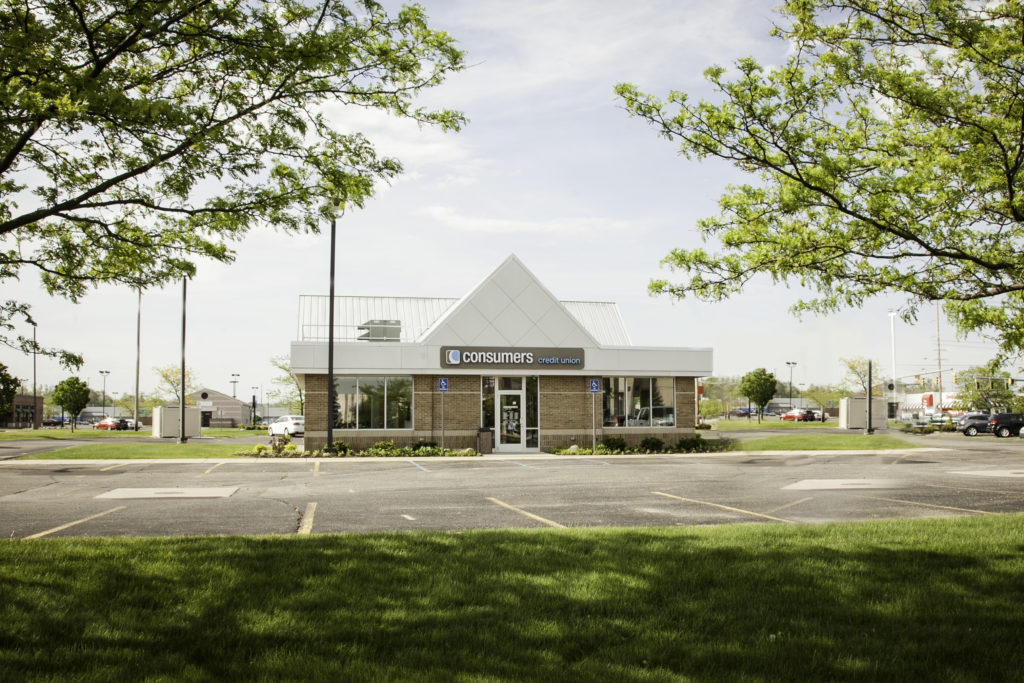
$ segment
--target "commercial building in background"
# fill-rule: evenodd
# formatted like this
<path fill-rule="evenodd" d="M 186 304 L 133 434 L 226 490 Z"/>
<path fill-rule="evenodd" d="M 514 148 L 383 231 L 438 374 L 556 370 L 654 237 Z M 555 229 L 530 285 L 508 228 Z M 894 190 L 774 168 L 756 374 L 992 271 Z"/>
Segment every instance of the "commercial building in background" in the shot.
<path fill-rule="evenodd" d="M 6 415 L 0 413 L 0 427 L 7 428 L 40 428 L 43 417 L 44 400 L 42 395 L 33 396 L 26 394 L 16 394 L 13 398 L 11 406 Z"/>
<path fill-rule="evenodd" d="M 695 379 L 712 374 L 712 351 L 708 348 L 632 347 L 615 303 L 558 300 L 515 256 L 511 256 L 463 298 L 385 297 L 335 297 L 334 369 L 336 417 L 332 438 L 359 449 L 385 439 L 400 445 L 424 441 L 503 452 L 530 452 L 578 444 L 584 447 L 611 435 L 633 445 L 650 436 L 671 443 L 695 432 Z M 328 380 L 328 296 L 301 296 L 298 337 L 291 345 L 291 369 L 304 382 L 306 399 L 306 449 L 320 449 L 326 444 Z"/>

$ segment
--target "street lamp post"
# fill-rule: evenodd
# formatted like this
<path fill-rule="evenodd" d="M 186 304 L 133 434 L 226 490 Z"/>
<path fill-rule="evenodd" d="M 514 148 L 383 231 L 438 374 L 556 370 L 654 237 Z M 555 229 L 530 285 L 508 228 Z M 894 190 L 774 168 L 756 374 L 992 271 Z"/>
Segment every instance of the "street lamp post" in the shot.
<path fill-rule="evenodd" d="M 37 323 L 33 321 L 30 321 L 33 327 L 33 404 L 32 418 L 33 428 L 38 427 L 37 412 L 37 394 L 36 371 L 37 342 L 36 333 Z"/>
<path fill-rule="evenodd" d="M 233 386 L 233 390 L 232 397 L 237 399 L 236 392 L 238 380 L 239 374 L 237 373 L 232 373 L 231 376 L 233 378 L 230 382 Z"/>
<path fill-rule="evenodd" d="M 98 372 L 102 375 L 103 379 L 102 407 L 103 417 L 106 417 L 105 410 L 105 390 L 107 375 L 109 375 L 109 370 L 101 370 Z"/>
<path fill-rule="evenodd" d="M 336 197 L 332 201 L 334 209 L 331 220 L 330 251 L 329 296 L 328 329 L 328 360 L 327 383 L 327 413 L 326 440 L 325 453 L 334 453 L 333 438 L 333 432 L 335 405 L 334 376 L 334 309 L 335 287 L 335 262 L 337 210 L 341 204 L 341 199 Z"/>
<path fill-rule="evenodd" d="M 256 423 L 256 417 L 257 413 L 256 408 L 256 393 L 259 387 L 257 386 L 251 386 L 252 394 L 252 424 L 255 425 Z"/>
<path fill-rule="evenodd" d="M 793 383 L 792 379 L 793 373 L 793 367 L 797 365 L 797 362 L 787 361 L 786 363 L 789 367 L 790 376 L 789 387 L 789 402 L 790 410 L 794 409 L 793 408 L 792 402 L 793 396 Z"/>

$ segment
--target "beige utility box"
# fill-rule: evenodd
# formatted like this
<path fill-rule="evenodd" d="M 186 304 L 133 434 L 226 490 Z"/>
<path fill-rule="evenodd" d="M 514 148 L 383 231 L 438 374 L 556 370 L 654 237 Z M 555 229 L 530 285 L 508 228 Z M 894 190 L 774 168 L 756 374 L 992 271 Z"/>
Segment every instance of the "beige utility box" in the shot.
<path fill-rule="evenodd" d="M 180 407 L 165 407 L 154 407 L 152 431 L 152 437 L 157 438 L 179 437 L 180 433 Z M 185 438 L 200 437 L 200 409 L 186 406 L 185 411 Z"/>

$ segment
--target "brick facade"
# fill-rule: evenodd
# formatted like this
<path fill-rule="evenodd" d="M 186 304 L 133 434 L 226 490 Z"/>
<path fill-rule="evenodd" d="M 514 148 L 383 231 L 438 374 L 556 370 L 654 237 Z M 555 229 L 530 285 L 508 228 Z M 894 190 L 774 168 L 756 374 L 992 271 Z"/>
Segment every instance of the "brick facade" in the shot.
<path fill-rule="evenodd" d="M 573 445 L 590 446 L 595 436 L 595 407 L 596 411 L 596 438 L 599 443 L 606 436 L 621 437 L 631 446 L 652 435 L 670 444 L 695 432 L 695 379 L 690 377 L 675 377 L 675 427 L 649 427 L 605 428 L 601 426 L 601 396 L 594 397 L 589 391 L 589 376 L 543 376 L 539 377 L 540 447 L 541 451 Z M 444 443 L 446 448 L 476 448 L 481 419 L 481 376 L 449 375 L 449 390 L 443 397 L 437 389 L 439 375 L 416 375 L 414 379 L 413 430 L 366 430 L 334 429 L 333 438 L 355 448 L 366 448 L 381 440 L 391 440 L 400 446 L 423 440 Z M 308 451 L 323 448 L 326 442 L 327 387 L 326 375 L 306 375 L 305 379 L 306 393 L 306 427 L 305 446 Z M 444 430 L 442 435 L 442 399 L 444 404 Z"/>

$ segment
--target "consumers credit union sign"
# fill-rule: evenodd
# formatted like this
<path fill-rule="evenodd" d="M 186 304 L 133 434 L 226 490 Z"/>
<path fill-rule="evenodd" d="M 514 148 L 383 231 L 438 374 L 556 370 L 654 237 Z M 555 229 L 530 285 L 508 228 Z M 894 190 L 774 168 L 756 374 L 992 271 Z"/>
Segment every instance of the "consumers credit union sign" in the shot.
<path fill-rule="evenodd" d="M 544 369 L 582 369 L 584 365 L 584 350 L 580 348 L 550 348 L 466 347 L 444 346 L 441 350 L 441 368 L 537 370 Z"/>

